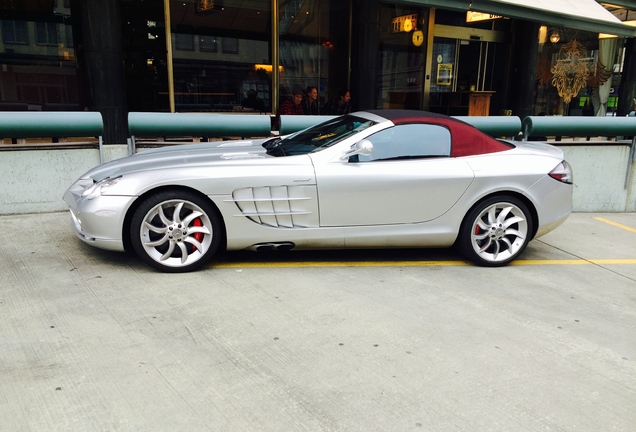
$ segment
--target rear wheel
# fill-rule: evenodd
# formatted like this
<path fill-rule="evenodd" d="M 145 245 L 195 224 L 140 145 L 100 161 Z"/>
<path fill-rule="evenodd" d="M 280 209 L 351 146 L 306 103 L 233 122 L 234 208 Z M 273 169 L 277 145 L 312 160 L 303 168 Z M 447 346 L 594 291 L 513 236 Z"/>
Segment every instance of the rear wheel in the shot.
<path fill-rule="evenodd" d="M 185 272 L 195 270 L 206 264 L 217 251 L 222 233 L 222 226 L 217 211 L 211 203 L 194 193 L 187 191 L 162 191 L 145 199 L 136 210 L 132 218 L 130 234 L 133 247 L 138 256 L 156 269 L 166 272 Z"/>
<path fill-rule="evenodd" d="M 533 230 L 533 224 L 530 213 L 526 205 L 518 199 L 511 196 L 496 196 L 485 200 L 471 209 L 462 223 L 458 240 L 458 245 L 461 253 L 469 259 L 479 265 L 493 267 L 506 265 L 517 258 L 525 249 L 531 238 Z"/>

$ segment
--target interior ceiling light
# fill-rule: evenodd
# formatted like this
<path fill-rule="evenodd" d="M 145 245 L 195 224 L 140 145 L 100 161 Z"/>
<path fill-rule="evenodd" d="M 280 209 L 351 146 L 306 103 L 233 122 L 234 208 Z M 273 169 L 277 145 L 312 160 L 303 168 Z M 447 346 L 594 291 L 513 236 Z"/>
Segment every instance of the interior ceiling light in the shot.
<path fill-rule="evenodd" d="M 559 32 L 555 31 L 551 34 L 550 39 L 550 40 L 552 43 L 556 43 L 559 42 L 560 38 Z"/>

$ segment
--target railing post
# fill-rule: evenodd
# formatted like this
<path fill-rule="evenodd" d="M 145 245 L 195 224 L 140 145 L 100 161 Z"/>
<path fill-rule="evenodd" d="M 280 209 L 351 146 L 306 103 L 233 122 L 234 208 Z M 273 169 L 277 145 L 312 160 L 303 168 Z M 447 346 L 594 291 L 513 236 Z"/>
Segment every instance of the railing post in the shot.
<path fill-rule="evenodd" d="M 624 187 L 624 189 L 627 189 L 628 187 L 630 176 L 633 170 L 634 164 L 636 157 L 636 151 L 635 153 L 636 145 L 636 135 L 632 137 L 632 140 L 628 160 L 625 180 Z"/>
<path fill-rule="evenodd" d="M 136 145 L 135 136 L 133 135 L 132 134 L 130 138 L 128 141 L 128 151 L 129 155 L 131 155 L 135 154 L 136 150 Z"/>

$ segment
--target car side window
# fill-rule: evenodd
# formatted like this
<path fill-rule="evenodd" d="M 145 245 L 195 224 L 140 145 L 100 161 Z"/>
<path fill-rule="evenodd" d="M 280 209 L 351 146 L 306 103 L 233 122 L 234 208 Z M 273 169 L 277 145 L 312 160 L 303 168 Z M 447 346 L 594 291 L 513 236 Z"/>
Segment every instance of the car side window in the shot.
<path fill-rule="evenodd" d="M 369 156 L 359 155 L 358 162 L 364 162 L 404 159 L 415 159 L 437 157 L 450 157 L 451 138 L 449 130 L 443 126 L 427 124 L 410 124 L 408 125 L 399 125 L 383 130 L 372 135 L 367 138 L 373 145 L 373 151 Z"/>

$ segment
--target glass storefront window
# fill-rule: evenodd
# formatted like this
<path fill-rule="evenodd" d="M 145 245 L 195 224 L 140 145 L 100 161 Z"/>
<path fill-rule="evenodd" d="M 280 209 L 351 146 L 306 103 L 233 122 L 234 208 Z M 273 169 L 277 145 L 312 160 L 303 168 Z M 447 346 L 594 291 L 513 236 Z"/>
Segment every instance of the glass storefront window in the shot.
<path fill-rule="evenodd" d="M 321 107 L 332 98 L 336 98 L 340 90 L 347 89 L 349 82 L 349 31 L 350 1 L 325 0 L 309 1 L 292 0 L 279 3 L 279 35 L 280 88 L 279 93 L 281 101 L 291 96 L 294 87 L 298 87 L 305 91 L 310 87 L 316 87 L 318 91 L 318 103 Z"/>
<path fill-rule="evenodd" d="M 175 111 L 181 112 L 238 111 L 274 112 L 276 108 L 296 87 L 306 91 L 308 87 L 317 87 L 319 95 L 318 103 L 321 107 L 349 84 L 349 62 L 350 2 L 338 0 L 321 0 L 310 2 L 296 0 L 279 2 L 278 45 L 279 59 L 279 100 L 274 102 L 272 60 L 272 4 L 271 0 L 252 0 L 248 2 L 237 0 L 170 0 L 170 35 L 173 81 L 169 83 L 168 59 L 165 53 L 166 39 L 164 10 L 161 2 L 146 3 L 140 0 L 122 1 L 122 19 L 124 31 L 127 92 L 129 111 L 170 111 L 169 92 L 173 86 Z"/>
<path fill-rule="evenodd" d="M 252 0 L 248 2 L 237 0 L 170 0 L 169 4 L 172 66 L 172 82 L 169 82 L 164 3 L 160 1 L 131 0 L 122 3 L 122 16 L 128 104 L 129 111 L 170 111 L 170 85 L 174 91 L 174 109 L 178 112 L 249 111 L 242 105 L 251 89 L 255 92 L 267 112 L 271 109 L 271 78 L 266 66 L 271 65 L 271 0 Z"/>
<path fill-rule="evenodd" d="M 148 111 L 169 111 L 169 92 L 165 31 L 165 15 L 162 1 L 145 2 L 141 0 L 121 1 L 121 13 L 123 52 L 125 67 L 125 77 L 128 111 Z"/>
<path fill-rule="evenodd" d="M 435 36 L 433 40 L 431 78 L 429 105 L 431 111 L 449 115 L 494 115 L 499 113 L 503 107 L 506 90 L 506 66 L 509 56 L 510 20 L 502 17 L 492 17 L 483 21 L 469 22 L 467 13 L 437 10 L 435 17 Z M 483 97 L 488 99 L 488 103 L 483 105 L 477 110 L 476 101 Z"/>
<path fill-rule="evenodd" d="M 0 6 L 1 19 L 0 24 L 0 110 L 21 111 L 33 110 L 40 111 L 79 110 L 85 107 L 83 92 L 79 85 L 80 82 L 76 60 L 71 22 L 71 12 L 68 2 L 60 0 L 34 2 L 9 2 Z"/>
<path fill-rule="evenodd" d="M 539 56 L 537 61 L 535 99 L 533 109 L 533 115 L 584 116 L 595 116 L 599 106 L 599 87 L 609 81 L 608 86 L 612 87 L 612 94 L 617 95 L 617 81 L 612 85 L 612 76 L 610 72 L 615 70 L 616 57 L 618 53 L 618 46 L 614 43 L 613 50 L 608 54 L 610 59 L 605 66 L 599 58 L 599 40 L 597 34 L 588 32 L 571 30 L 561 28 L 559 33 L 563 34 L 558 41 L 552 42 L 548 39 L 540 42 Z M 556 68 L 558 63 L 571 63 L 574 56 L 582 69 L 575 70 Z M 570 92 L 567 103 L 554 84 L 559 81 L 559 76 L 564 83 L 565 89 Z M 580 81 L 582 77 L 577 77 L 582 71 L 586 71 L 585 84 L 578 89 L 572 87 Z M 568 47 L 576 48 L 574 52 L 568 51 Z M 561 77 L 561 72 L 566 73 Z"/>
<path fill-rule="evenodd" d="M 377 88 L 377 108 L 394 108 L 421 109 L 422 105 L 425 59 L 426 61 L 426 23 L 428 19 L 428 9 L 418 8 L 396 5 L 382 4 L 380 11 L 380 25 Z"/>
<path fill-rule="evenodd" d="M 270 47 L 271 43 L 271 0 L 254 0 L 247 2 L 236 0 L 213 1 L 193 0 L 170 0 L 170 8 L 175 104 L 176 111 L 271 111 L 271 65 Z M 254 96 L 254 92 L 259 104 L 245 103 L 249 96 Z"/>

